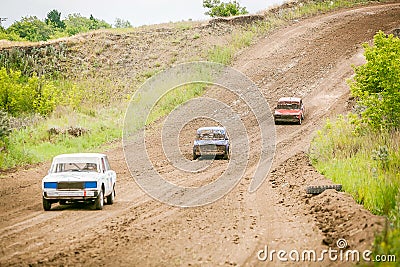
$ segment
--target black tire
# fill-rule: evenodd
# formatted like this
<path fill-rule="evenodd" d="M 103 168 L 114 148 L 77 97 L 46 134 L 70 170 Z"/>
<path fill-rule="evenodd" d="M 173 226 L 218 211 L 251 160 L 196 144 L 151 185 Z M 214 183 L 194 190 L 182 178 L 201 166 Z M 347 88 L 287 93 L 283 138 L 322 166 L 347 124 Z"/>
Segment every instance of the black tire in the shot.
<path fill-rule="evenodd" d="M 42 200 L 43 198 L 43 209 L 46 211 L 52 210 L 51 209 L 52 202 L 48 200 L 43 197 Z"/>
<path fill-rule="evenodd" d="M 112 205 L 114 203 L 115 195 L 115 189 L 114 187 L 110 195 L 107 196 L 107 205 Z"/>
<path fill-rule="evenodd" d="M 99 194 L 96 199 L 94 204 L 94 208 L 97 210 L 102 210 L 104 205 L 104 195 L 103 190 L 100 190 Z"/>
<path fill-rule="evenodd" d="M 306 193 L 309 194 L 319 194 L 325 191 L 326 190 L 331 189 L 335 189 L 337 191 L 341 191 L 342 189 L 342 185 L 340 184 L 338 185 L 332 185 L 314 186 L 308 186 L 306 189 Z"/>
<path fill-rule="evenodd" d="M 194 152 L 193 153 L 193 160 L 196 160 L 199 156 Z"/>

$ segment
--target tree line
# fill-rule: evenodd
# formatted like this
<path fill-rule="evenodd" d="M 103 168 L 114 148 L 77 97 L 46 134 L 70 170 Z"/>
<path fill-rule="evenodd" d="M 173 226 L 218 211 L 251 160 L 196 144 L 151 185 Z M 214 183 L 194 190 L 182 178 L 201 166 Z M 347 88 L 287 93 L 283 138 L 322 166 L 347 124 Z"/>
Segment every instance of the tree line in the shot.
<path fill-rule="evenodd" d="M 83 16 L 78 13 L 70 14 L 64 19 L 61 19 L 61 12 L 54 9 L 47 13 L 47 17 L 43 20 L 41 20 L 35 16 L 27 16 L 18 21 L 14 22 L 10 27 L 6 28 L 0 26 L 0 39 L 4 39 L 14 41 L 45 41 L 51 39 L 70 36 L 80 33 L 87 32 L 93 30 L 110 28 L 113 26 L 116 28 L 123 28 L 132 27 L 129 21 L 117 18 L 114 25 L 112 25 L 103 20 L 96 18 L 92 15 L 88 18 Z"/>
<path fill-rule="evenodd" d="M 0 40 L 3 39 L 13 41 L 45 41 L 58 38 L 72 36 L 77 34 L 99 29 L 118 28 L 126 28 L 133 27 L 129 21 L 118 18 L 115 21 L 114 25 L 112 25 L 103 20 L 96 18 L 91 14 L 89 18 L 85 17 L 78 13 L 70 14 L 64 19 L 61 18 L 61 12 L 55 9 L 47 13 L 47 16 L 43 21 L 36 16 L 27 16 L 18 21 L 14 22 L 10 27 L 5 28 L 0 25 Z M 208 10 L 204 13 L 212 17 L 224 17 L 241 15 L 249 13 L 248 12 L 245 7 L 240 6 L 239 2 L 235 0 L 233 1 L 223 2 L 220 0 L 203 0 L 203 7 Z"/>

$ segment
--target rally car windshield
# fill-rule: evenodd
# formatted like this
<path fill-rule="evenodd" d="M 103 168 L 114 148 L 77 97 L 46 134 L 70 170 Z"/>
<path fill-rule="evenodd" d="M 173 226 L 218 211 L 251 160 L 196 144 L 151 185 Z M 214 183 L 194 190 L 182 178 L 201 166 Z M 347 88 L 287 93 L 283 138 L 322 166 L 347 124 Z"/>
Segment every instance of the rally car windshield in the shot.
<path fill-rule="evenodd" d="M 199 133 L 197 137 L 198 140 L 224 140 L 225 138 L 225 134 L 223 132 L 219 131 L 203 131 Z"/>
<path fill-rule="evenodd" d="M 278 109 L 288 109 L 286 110 L 300 109 L 300 105 L 297 103 L 279 103 L 277 106 Z"/>
<path fill-rule="evenodd" d="M 99 169 L 97 164 L 95 163 L 83 163 L 79 162 L 77 163 L 59 163 L 55 165 L 52 169 L 52 173 L 72 172 L 99 172 Z"/>

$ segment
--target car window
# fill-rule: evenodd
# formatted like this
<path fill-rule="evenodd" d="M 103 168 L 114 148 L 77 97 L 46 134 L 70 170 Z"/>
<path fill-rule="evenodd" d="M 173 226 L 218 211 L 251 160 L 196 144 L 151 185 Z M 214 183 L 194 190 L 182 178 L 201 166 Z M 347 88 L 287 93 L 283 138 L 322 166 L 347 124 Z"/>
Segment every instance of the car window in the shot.
<path fill-rule="evenodd" d="M 56 164 L 55 168 L 53 168 L 53 172 L 55 173 L 68 172 L 99 172 L 99 166 L 95 163 L 87 162 L 89 163 L 75 163 L 71 162 L 73 163 L 60 163 Z"/>
<path fill-rule="evenodd" d="M 197 139 L 200 140 L 221 140 L 225 139 L 225 135 L 226 136 L 224 132 L 220 130 L 206 130 L 199 132 L 197 135 Z"/>
<path fill-rule="evenodd" d="M 278 103 L 277 108 L 280 109 L 285 109 L 289 110 L 294 109 L 300 109 L 300 107 L 299 103 Z"/>

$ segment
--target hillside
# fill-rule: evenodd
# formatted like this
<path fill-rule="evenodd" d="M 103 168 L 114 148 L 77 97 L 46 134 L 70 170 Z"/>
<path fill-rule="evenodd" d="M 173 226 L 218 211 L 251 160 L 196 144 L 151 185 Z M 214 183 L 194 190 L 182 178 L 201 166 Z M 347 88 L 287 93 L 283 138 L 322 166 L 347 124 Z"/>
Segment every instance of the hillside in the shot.
<path fill-rule="evenodd" d="M 302 125 L 280 125 L 276 126 L 276 148 L 272 167 L 261 187 L 254 193 L 248 193 L 249 185 L 259 163 L 259 145 L 262 139 L 257 121 L 237 96 L 219 87 L 205 90 L 202 95 L 228 105 L 239 114 L 247 132 L 247 137 L 237 141 L 239 146 L 249 140 L 250 154 L 242 178 L 234 189 L 217 201 L 204 206 L 193 208 L 172 207 L 157 201 L 144 193 L 132 178 L 147 179 L 146 159 L 135 153 L 136 143 L 123 145 L 114 142 L 112 147 L 103 148 L 118 176 L 116 203 L 96 212 L 83 205 L 55 205 L 51 212 L 42 212 L 40 180 L 47 172 L 49 162 L 3 173 L 0 194 L 0 240 L 3 245 L 0 251 L 0 265 L 18 266 L 22 265 L 45 266 L 76 265 L 161 266 L 226 266 L 291 265 L 277 260 L 262 262 L 256 256 L 267 246 L 273 250 L 336 249 L 338 239 L 345 238 L 351 249 L 363 250 L 370 249 L 376 233 L 384 228 L 384 218 L 373 215 L 355 202 L 347 193 L 329 190 L 313 198 L 305 193 L 304 188 L 309 185 L 327 184 L 332 183 L 313 168 L 307 155 L 311 139 L 327 118 L 350 110 L 349 89 L 345 80 L 353 74 L 351 66 L 363 64 L 361 43 L 370 41 L 378 30 L 389 32 L 399 26 L 400 4 L 393 3 L 353 7 L 298 20 L 277 19 L 263 24 L 258 15 L 235 20 L 219 20 L 198 24 L 194 23 L 146 27 L 123 32 L 101 31 L 42 44 L 13 46 L 21 49 L 38 53 L 50 45 L 58 52 L 50 52 L 58 58 L 41 69 L 57 69 L 67 79 L 86 86 L 88 96 L 82 106 L 94 111 L 94 116 L 83 114 L 96 121 L 103 120 L 101 110 L 121 109 L 117 117 L 109 116 L 107 120 L 122 120 L 127 95 L 147 78 L 170 65 L 193 60 L 208 59 L 228 63 L 255 82 L 271 108 L 279 97 L 286 95 L 303 97 L 307 107 L 307 118 Z M 201 172 L 186 172 L 174 166 L 163 154 L 162 130 L 164 117 L 145 129 L 148 146 L 147 152 L 154 166 L 168 181 L 189 186 L 199 186 L 217 179 L 229 166 L 229 162 L 202 160 L 210 166 Z M 195 129 L 211 120 L 192 120 L 179 130 L 178 144 L 182 154 L 190 154 Z M 50 120 L 63 119 L 86 111 L 71 111 L 57 110 Z M 136 165 L 134 171 L 127 168 L 124 149 Z M 201 102 L 189 102 L 194 110 L 207 109 Z M 339 266 L 347 263 L 326 259 L 323 264 Z M 166 129 L 166 136 L 175 136 L 175 129 Z M 306 262 L 306 265 L 321 266 L 321 262 Z M 98 96 L 106 97 L 99 101 L 87 101 Z M 0 51 L 11 51 L 14 47 L 8 45 Z M 252 27 L 253 23 L 261 23 L 259 27 Z M 267 32 L 271 24 L 274 30 Z"/>

